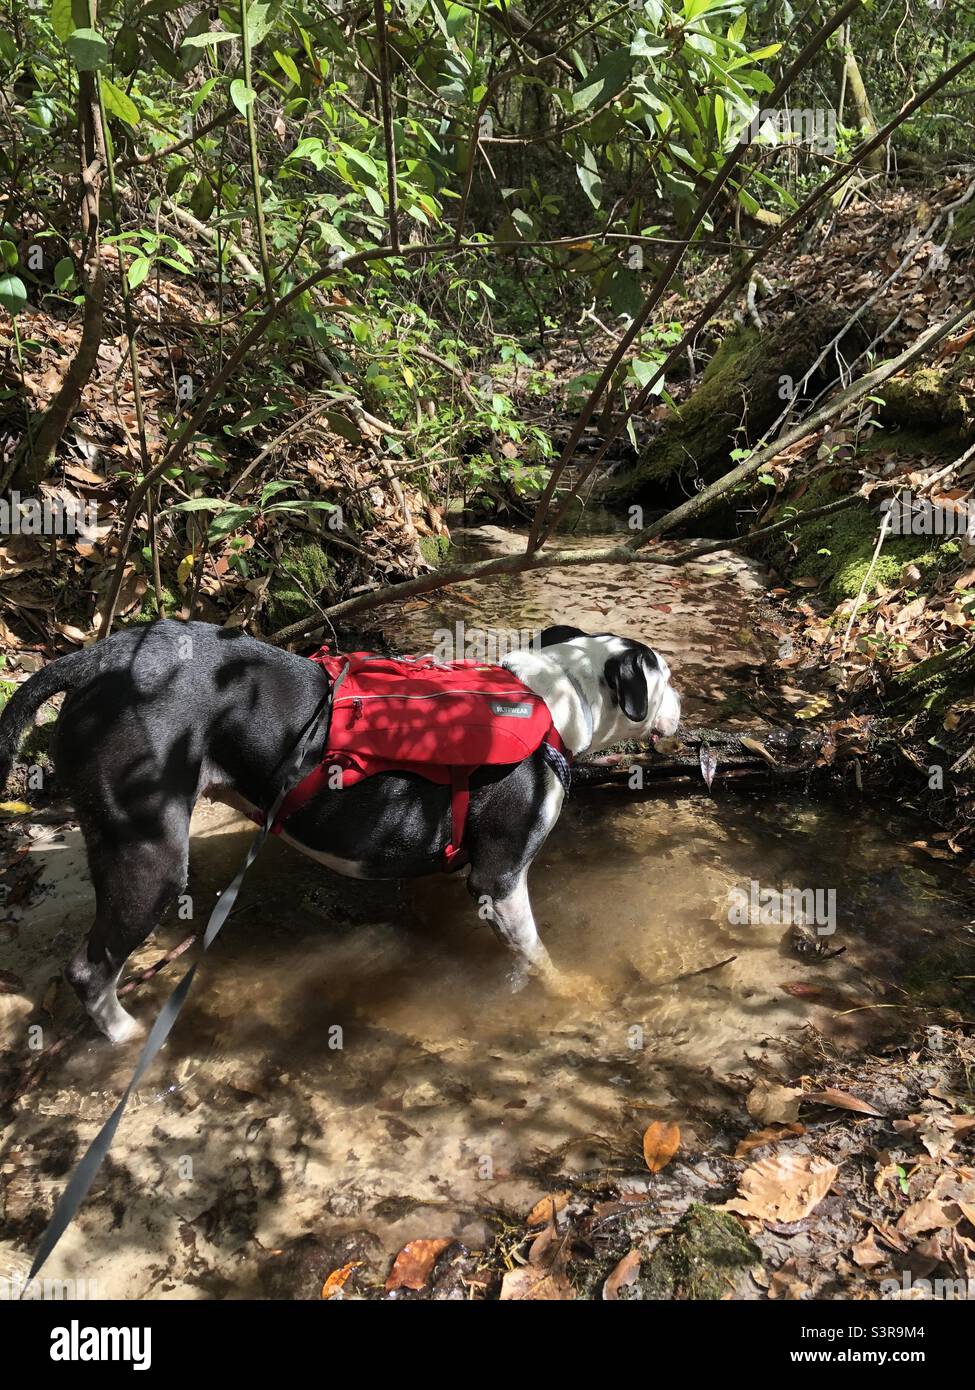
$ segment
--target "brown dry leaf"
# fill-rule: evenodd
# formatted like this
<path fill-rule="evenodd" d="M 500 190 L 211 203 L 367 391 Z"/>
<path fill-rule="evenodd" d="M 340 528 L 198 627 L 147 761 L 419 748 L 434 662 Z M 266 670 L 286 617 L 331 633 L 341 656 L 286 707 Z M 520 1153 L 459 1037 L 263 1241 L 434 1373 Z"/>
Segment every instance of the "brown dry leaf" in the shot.
<path fill-rule="evenodd" d="M 327 1300 L 339 1294 L 355 1269 L 361 1266 L 362 1261 L 355 1261 L 347 1264 L 341 1268 L 333 1271 L 329 1274 L 322 1288 L 321 1298 Z"/>
<path fill-rule="evenodd" d="M 970 1281 L 975 1279 L 975 1262 L 972 1257 L 975 1252 L 975 1244 L 958 1233 L 956 1228 L 941 1236 L 943 1257 L 957 1277 Z M 969 1290 L 973 1284 L 968 1283 Z"/>
<path fill-rule="evenodd" d="M 799 1277 L 797 1262 L 794 1258 L 790 1258 L 773 1274 L 769 1283 L 769 1297 L 776 1300 L 795 1301 L 801 1300 L 810 1293 L 810 1286 Z"/>
<path fill-rule="evenodd" d="M 887 1256 L 875 1246 L 875 1232 L 871 1229 L 866 1237 L 852 1247 L 851 1252 L 852 1259 L 859 1267 L 868 1269 L 887 1262 Z"/>
<path fill-rule="evenodd" d="M 803 1100 L 856 1112 L 875 1117 L 883 1117 L 883 1113 L 862 1100 L 843 1091 L 833 1088 L 828 1088 L 820 1091 L 808 1092 L 803 1095 Z"/>
<path fill-rule="evenodd" d="M 603 1285 L 602 1298 L 609 1301 L 619 1301 L 619 1288 L 632 1286 L 636 1281 L 640 1273 L 641 1261 L 639 1251 L 633 1248 L 623 1257 L 609 1275 Z"/>
<path fill-rule="evenodd" d="M 896 1229 L 906 1236 L 912 1236 L 928 1231 L 950 1227 L 953 1223 L 947 1215 L 941 1202 L 931 1196 L 914 1203 L 903 1212 L 897 1223 Z"/>
<path fill-rule="evenodd" d="M 799 1122 L 787 1125 L 771 1125 L 760 1131 L 752 1132 L 739 1142 L 735 1150 L 734 1158 L 744 1158 L 752 1151 L 767 1144 L 793 1136 L 802 1136 L 805 1132 L 805 1126 Z"/>
<path fill-rule="evenodd" d="M 56 623 L 55 627 L 58 632 L 70 642 L 75 645 L 79 645 L 83 644 L 88 640 L 90 633 L 76 626 L 66 623 Z"/>
<path fill-rule="evenodd" d="M 792 1088 L 770 1082 L 760 1076 L 746 1099 L 746 1108 L 749 1115 L 758 1122 L 764 1125 L 781 1124 L 786 1125 L 798 1122 L 799 1104 L 802 1093 L 801 1088 Z"/>
<path fill-rule="evenodd" d="M 426 1284 L 437 1258 L 453 1241 L 449 1238 L 433 1238 L 410 1241 L 397 1255 L 385 1285 L 386 1292 L 403 1287 L 418 1290 Z"/>
<path fill-rule="evenodd" d="M 742 747 L 760 757 L 768 764 L 773 767 L 778 767 L 777 761 L 761 742 L 749 736 L 742 736 L 738 739 Z"/>
<path fill-rule="evenodd" d="M 958 1136 L 952 1122 L 952 1117 L 943 1111 L 933 1111 L 924 1115 L 917 1129 L 917 1135 L 924 1147 L 931 1156 L 938 1159 L 944 1159 L 954 1146 Z"/>
<path fill-rule="evenodd" d="M 531 1265 L 509 1271 L 503 1276 L 500 1301 L 570 1301 L 576 1297 L 575 1290 L 567 1278 L 562 1263 L 557 1261 L 549 1269 Z"/>
<path fill-rule="evenodd" d="M 762 1159 L 745 1171 L 740 1181 L 740 1195 L 717 1209 L 731 1211 L 753 1219 L 786 1223 L 802 1220 L 816 1208 L 826 1195 L 840 1168 L 821 1158 L 781 1152 Z"/>
<path fill-rule="evenodd" d="M 148 587 L 147 577 L 132 568 L 127 568 L 120 589 L 117 607 L 117 611 L 121 616 L 129 613 L 141 603 Z"/>
<path fill-rule="evenodd" d="M 566 1206 L 572 1194 L 569 1189 L 558 1193 L 544 1196 L 536 1202 L 527 1217 L 528 1226 L 536 1226 L 550 1221 L 554 1215 Z"/>
<path fill-rule="evenodd" d="M 647 1128 L 643 1137 L 643 1153 L 645 1161 L 650 1172 L 656 1174 L 670 1163 L 680 1146 L 680 1130 L 678 1124 L 654 1121 Z"/>
<path fill-rule="evenodd" d="M 104 476 L 79 463 L 69 462 L 64 465 L 64 473 L 77 482 L 94 487 L 103 486 L 106 480 Z"/>
<path fill-rule="evenodd" d="M 965 1135 L 975 1124 L 975 1116 L 951 1115 L 936 1111 L 932 1112 L 911 1114 L 908 1118 L 893 1121 L 893 1128 L 900 1134 L 913 1136 L 919 1139 L 932 1157 L 943 1158 L 949 1153 L 957 1139 Z"/>
<path fill-rule="evenodd" d="M 958 1199 L 956 1203 L 967 1221 L 975 1228 L 975 1205 L 966 1202 Z"/>

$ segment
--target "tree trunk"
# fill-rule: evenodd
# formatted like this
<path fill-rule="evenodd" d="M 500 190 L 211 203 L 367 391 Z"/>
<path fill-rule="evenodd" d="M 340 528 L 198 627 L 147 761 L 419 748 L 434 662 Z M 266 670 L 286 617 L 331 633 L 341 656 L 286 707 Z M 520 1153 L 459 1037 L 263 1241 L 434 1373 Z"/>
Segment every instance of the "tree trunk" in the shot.
<path fill-rule="evenodd" d="M 840 57 L 841 89 L 848 95 L 862 135 L 864 139 L 873 138 L 878 132 L 878 127 L 865 86 L 856 56 L 849 37 L 849 26 L 847 26 L 842 38 L 837 45 Z M 878 146 L 865 160 L 866 168 L 881 173 L 885 168 L 884 147 Z"/>
<path fill-rule="evenodd" d="M 105 150 L 95 73 L 86 71 L 79 73 L 79 154 L 81 174 L 81 223 L 84 239 L 83 266 L 84 308 L 81 340 L 57 393 L 48 406 L 36 431 L 31 435 L 30 427 L 13 461 L 13 485 L 28 494 L 50 474 L 62 435 L 80 404 L 83 391 L 94 371 L 103 333 L 106 274 L 100 246 L 99 221 L 101 176 L 106 165 Z"/>

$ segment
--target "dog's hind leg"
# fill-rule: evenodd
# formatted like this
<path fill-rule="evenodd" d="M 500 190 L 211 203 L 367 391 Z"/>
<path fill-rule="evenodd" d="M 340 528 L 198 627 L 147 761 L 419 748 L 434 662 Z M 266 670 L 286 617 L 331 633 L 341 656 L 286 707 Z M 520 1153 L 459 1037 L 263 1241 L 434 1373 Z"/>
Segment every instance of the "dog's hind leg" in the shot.
<path fill-rule="evenodd" d="M 128 955 L 153 932 L 169 905 L 183 889 L 187 876 L 189 811 L 171 806 L 156 838 L 124 839 L 107 834 L 103 829 L 85 828 L 89 863 L 96 894 L 96 918 L 88 937 L 69 962 L 65 973 L 91 1018 L 113 1043 L 124 1042 L 142 1031 L 141 1025 L 118 1003 L 117 984 Z"/>

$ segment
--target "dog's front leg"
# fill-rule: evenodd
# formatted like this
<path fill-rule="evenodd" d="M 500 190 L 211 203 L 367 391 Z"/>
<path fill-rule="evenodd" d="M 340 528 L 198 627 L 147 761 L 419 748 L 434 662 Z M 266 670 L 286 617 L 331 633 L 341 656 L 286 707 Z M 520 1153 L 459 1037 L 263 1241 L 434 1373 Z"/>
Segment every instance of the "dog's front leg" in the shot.
<path fill-rule="evenodd" d="M 536 975 L 549 985 L 555 985 L 558 980 L 558 973 L 539 937 L 529 898 L 526 867 L 519 872 L 513 887 L 506 881 L 496 893 L 478 892 L 472 885 L 471 890 L 478 904 L 479 913 L 489 921 L 499 939 L 512 950 L 516 959 L 509 977 L 514 991 L 522 989 L 532 975 Z"/>

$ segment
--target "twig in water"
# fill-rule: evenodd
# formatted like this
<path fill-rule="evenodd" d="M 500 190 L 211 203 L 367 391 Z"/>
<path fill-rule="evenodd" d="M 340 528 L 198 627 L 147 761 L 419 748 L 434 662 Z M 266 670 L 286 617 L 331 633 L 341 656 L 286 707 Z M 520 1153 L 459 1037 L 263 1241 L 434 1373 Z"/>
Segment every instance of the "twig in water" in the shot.
<path fill-rule="evenodd" d="M 719 969 L 737 959 L 737 953 L 722 960 L 698 969 L 682 973 L 668 980 L 653 982 L 652 988 L 657 989 L 681 982 Z"/>

